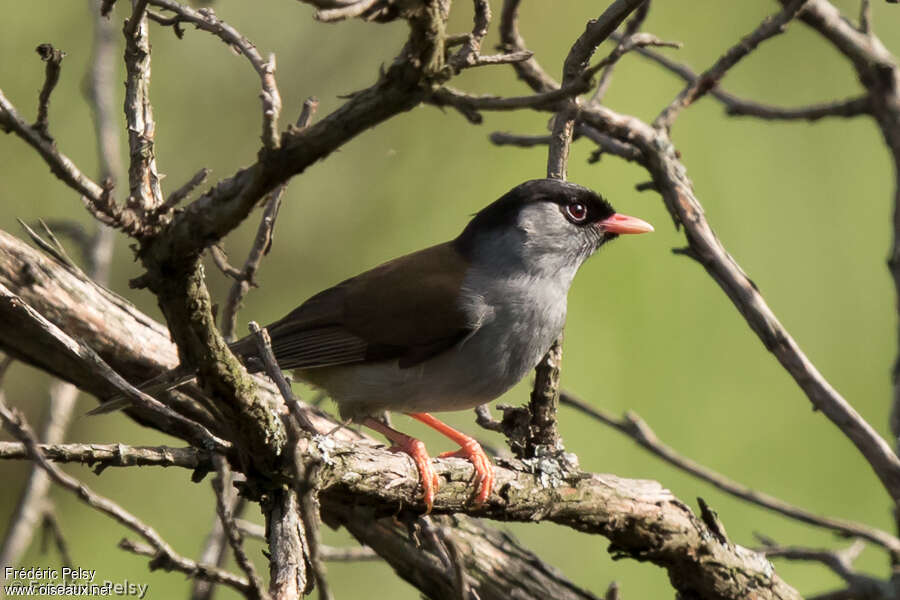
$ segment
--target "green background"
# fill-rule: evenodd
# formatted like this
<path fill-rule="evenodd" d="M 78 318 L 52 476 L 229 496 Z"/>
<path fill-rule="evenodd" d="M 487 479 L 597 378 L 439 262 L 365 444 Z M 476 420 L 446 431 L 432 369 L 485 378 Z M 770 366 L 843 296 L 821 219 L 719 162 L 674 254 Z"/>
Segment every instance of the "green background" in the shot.
<path fill-rule="evenodd" d="M 893 529 L 887 494 L 852 444 L 811 405 L 700 266 L 670 252 L 684 244 L 656 194 L 635 192 L 647 173 L 612 156 L 589 165 L 590 143 L 573 146 L 569 179 L 603 192 L 620 211 L 652 221 L 657 233 L 617 241 L 584 266 L 570 294 L 563 374 L 563 387 L 617 414 L 634 409 L 669 444 L 686 455 L 752 487 L 820 513 Z M 893 178 L 880 133 L 869 118 L 789 124 L 730 118 L 708 97 L 684 112 L 672 133 L 713 229 L 760 288 L 775 313 L 829 381 L 884 435 L 889 437 L 890 369 L 896 352 L 894 294 L 885 261 L 890 242 Z M 422 105 L 360 136 L 290 184 L 272 250 L 239 318 L 242 332 L 247 320 L 274 321 L 314 292 L 387 259 L 457 235 L 470 215 L 517 183 L 544 175 L 546 149 L 497 148 L 486 139 L 491 131 L 543 134 L 549 117 L 543 113 L 486 114 L 483 126 L 472 126 L 456 113 Z M 151 29 L 158 164 L 170 192 L 205 165 L 221 178 L 254 161 L 259 145 L 258 79 L 248 63 L 211 35 L 188 28 L 184 41 L 154 24 Z M 304 97 L 316 95 L 322 116 L 342 103 L 338 96 L 366 87 L 397 52 L 406 36 L 405 24 L 316 23 L 309 6 L 288 0 L 249 2 L 217 1 L 216 13 L 278 59 L 278 80 L 284 103 L 283 124 L 295 119 Z M 89 61 L 92 32 L 87 2 L 1 0 L 0 87 L 26 118 L 32 120 L 44 72 L 34 47 L 48 41 L 68 53 L 50 111 L 51 131 L 61 148 L 89 175 L 98 171 L 89 110 L 80 90 Z M 718 512 L 735 543 L 754 545 L 753 531 L 787 544 L 840 547 L 847 541 L 743 503 L 660 462 L 617 433 L 563 408 L 559 423 L 568 450 L 577 454 L 584 470 L 657 480 L 693 507 L 700 495 Z M 754 99 L 792 106 L 853 95 L 861 89 L 847 60 L 799 22 L 738 65 L 723 81 L 727 90 Z M 213 515 L 210 486 L 190 484 L 188 471 L 111 468 L 98 478 L 85 468 L 67 468 L 151 524 L 182 554 L 197 556 Z M 672 597 L 665 571 L 649 564 L 609 559 L 606 539 L 547 524 L 501 525 L 580 585 L 600 594 L 616 579 L 625 598 Z M 776 2 L 683 1 L 654 3 L 645 30 L 686 45 L 666 53 L 702 69 L 778 7 Z M 180 574 L 147 573 L 147 561 L 114 548 L 121 536 L 135 536 L 57 489 L 53 492 L 76 566 L 98 569 L 100 578 L 150 583 L 150 598 L 185 597 L 189 583 Z M 22 235 L 15 219 L 62 218 L 91 223 L 76 195 L 48 173 L 46 165 L 20 139 L 0 136 L 0 228 Z M 557 77 L 570 44 L 606 3 L 532 0 L 522 7 L 521 31 L 543 65 Z M 607 100 L 614 109 L 650 120 L 680 90 L 681 81 L 636 56 L 627 56 L 617 70 Z M 381 563 L 328 565 L 337 598 L 418 597 Z M 113 415 L 74 421 L 71 441 L 158 443 L 170 440 Z M 16 364 L 4 382 L 8 398 L 38 424 L 45 406 L 47 376 Z M 474 93 L 527 94 L 508 66 L 469 71 L 452 83 Z M 111 286 L 151 314 L 160 315 L 149 292 L 130 291 L 125 282 L 141 272 L 124 237 L 119 236 Z M 778 572 L 805 595 L 839 586 L 840 581 L 820 565 L 777 563 Z M 0 524 L 11 514 L 26 465 L 0 463 Z M 900 8 L 875 1 L 875 29 L 889 48 L 900 50 Z M 233 258 L 242 261 L 256 225 L 254 217 L 225 242 Z M 888 571 L 885 553 L 868 548 L 856 565 L 881 577 Z M 434 454 L 451 446 L 403 416 L 394 424 L 427 440 Z M 469 412 L 446 415 L 450 423 L 499 444 L 490 433 L 478 431 Z M 56 553 L 41 555 L 35 542 L 22 565 L 58 566 Z M 450 30 L 468 30 L 472 6 L 458 1 Z M 211 267 L 209 279 L 214 296 L 222 302 L 228 283 Z M 501 399 L 518 404 L 527 397 L 528 381 Z M 249 540 L 250 552 L 264 568 L 261 544 Z M 328 543 L 351 543 L 345 534 L 327 531 Z M 855 18 L 857 1 L 837 4 Z M 96 404 L 83 396 L 79 415 Z M 491 3 L 499 21 L 500 2 Z"/>

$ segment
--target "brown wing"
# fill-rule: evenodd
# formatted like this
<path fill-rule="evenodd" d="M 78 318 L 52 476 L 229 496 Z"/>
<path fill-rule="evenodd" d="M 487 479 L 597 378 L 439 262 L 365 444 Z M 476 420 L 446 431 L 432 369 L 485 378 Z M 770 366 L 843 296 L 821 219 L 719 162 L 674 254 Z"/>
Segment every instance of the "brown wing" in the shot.
<path fill-rule="evenodd" d="M 340 364 L 399 359 L 401 367 L 412 366 L 453 346 L 477 327 L 478 319 L 466 315 L 458 303 L 459 290 L 465 275 L 467 263 L 451 243 L 445 243 L 390 261 L 317 294 L 283 318 L 268 327 L 274 353 L 281 369 L 314 368 Z M 231 347 L 244 358 L 256 355 L 253 339 L 244 338 Z"/>

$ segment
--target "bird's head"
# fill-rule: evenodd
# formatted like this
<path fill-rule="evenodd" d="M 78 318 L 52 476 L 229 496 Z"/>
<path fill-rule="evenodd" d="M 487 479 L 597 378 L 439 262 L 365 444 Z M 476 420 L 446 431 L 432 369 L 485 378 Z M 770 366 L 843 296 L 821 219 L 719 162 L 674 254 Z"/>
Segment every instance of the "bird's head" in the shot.
<path fill-rule="evenodd" d="M 476 214 L 457 240 L 458 247 L 473 260 L 486 260 L 496 264 L 507 264 L 510 268 L 527 270 L 536 274 L 560 271 L 573 272 L 605 243 L 621 235 L 651 232 L 654 227 L 640 219 L 616 213 L 612 206 L 598 194 L 587 188 L 568 182 L 551 179 L 539 179 L 520 184 Z"/>

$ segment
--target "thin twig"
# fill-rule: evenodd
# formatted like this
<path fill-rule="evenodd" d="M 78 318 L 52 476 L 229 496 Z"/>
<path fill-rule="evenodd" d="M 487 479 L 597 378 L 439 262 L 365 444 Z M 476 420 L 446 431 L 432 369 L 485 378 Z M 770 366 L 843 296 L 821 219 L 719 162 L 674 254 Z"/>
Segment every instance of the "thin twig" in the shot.
<path fill-rule="evenodd" d="M 222 333 L 226 340 L 232 340 L 237 322 L 237 313 L 243 300 L 250 288 L 256 286 L 255 277 L 263 258 L 271 250 L 274 228 L 286 187 L 282 185 L 272 192 L 266 201 L 255 238 L 243 267 L 239 272 L 229 291 L 221 317 Z"/>
<path fill-rule="evenodd" d="M 785 31 L 787 25 L 803 8 L 807 0 L 791 0 L 778 14 L 766 18 L 756 29 L 727 51 L 715 64 L 705 71 L 694 81 L 686 86 L 659 115 L 653 122 L 654 128 L 669 130 L 680 112 L 714 88 L 729 70 L 764 41 Z"/>
<path fill-rule="evenodd" d="M 263 146 L 268 150 L 273 150 L 279 147 L 278 119 L 281 111 L 282 103 L 275 77 L 276 61 L 273 53 L 265 60 L 254 44 L 232 26 L 218 18 L 212 8 L 206 7 L 196 10 L 173 0 L 150 0 L 151 4 L 175 14 L 178 18 L 172 23 L 187 22 L 218 37 L 229 46 L 247 58 L 260 78 L 263 121 L 262 136 Z"/>
<path fill-rule="evenodd" d="M 595 92 L 589 101 L 600 105 L 611 81 L 611 75 L 614 67 L 625 54 L 639 48 L 650 47 L 666 47 L 679 49 L 683 45 L 679 42 L 671 42 L 659 39 L 654 35 L 647 33 L 634 33 L 622 38 L 611 53 L 592 68 L 595 69 L 603 67 L 603 71 Z M 641 7 L 643 8 L 649 6 L 649 0 Z"/>
<path fill-rule="evenodd" d="M 532 56 L 525 60 L 513 63 L 514 68 L 520 79 L 524 81 L 536 92 L 549 92 L 557 89 L 561 86 L 544 70 L 527 48 L 526 44 L 518 29 L 518 7 L 522 0 L 504 0 L 499 30 L 502 50 L 508 53 L 517 52 L 529 52 Z"/>
<path fill-rule="evenodd" d="M 630 412 L 620 419 L 605 411 L 584 402 L 564 390 L 559 398 L 561 404 L 575 409 L 628 436 L 644 448 L 673 466 L 711 484 L 717 488 L 729 494 L 785 516 L 814 526 L 835 531 L 844 536 L 861 538 L 872 542 L 884 548 L 893 554 L 900 556 L 900 539 L 884 531 L 859 523 L 817 515 L 767 494 L 756 491 L 732 480 L 682 455 L 659 440 L 655 433 L 639 416 Z"/>
<path fill-rule="evenodd" d="M 648 0 L 638 8 L 626 24 L 622 39 L 618 41 L 617 45 L 613 53 L 619 52 L 620 56 L 625 54 L 624 41 L 630 38 L 639 31 L 647 17 L 651 4 L 650 0 Z M 590 101 L 592 103 L 601 104 L 607 90 L 610 84 L 615 67 L 616 61 L 612 61 L 603 69 L 598 83 L 597 88 Z"/>
<path fill-rule="evenodd" d="M 867 96 L 796 107 L 780 107 L 743 99 L 721 88 L 717 86 L 708 92 L 725 106 L 726 114 L 733 116 L 751 116 L 771 120 L 808 120 L 812 121 L 831 116 L 846 117 L 848 118 L 871 113 L 870 102 Z M 673 60 L 648 48 L 636 48 L 636 53 L 658 64 L 688 83 L 698 81 L 700 76 L 688 66 Z M 622 39 L 613 34 L 613 39 Z"/>
<path fill-rule="evenodd" d="M 469 66 L 474 66 L 478 63 L 482 43 L 488 32 L 492 15 L 488 0 L 473 0 L 474 7 L 473 28 L 470 34 L 465 37 L 462 46 L 458 52 L 448 60 L 449 64 L 458 71 Z"/>
<path fill-rule="evenodd" d="M 248 326 L 252 334 L 256 337 L 257 347 L 266 373 L 276 385 L 292 416 L 297 419 L 303 429 L 312 434 L 316 434 L 316 428 L 309 420 L 303 411 L 299 410 L 297 398 L 294 394 L 290 384 L 279 367 L 271 346 L 271 342 L 268 332 L 265 328 L 260 328 L 256 322 L 251 321 Z"/>
<path fill-rule="evenodd" d="M 49 43 L 39 44 L 36 50 L 42 61 L 46 62 L 45 73 L 45 80 L 39 95 L 39 101 L 36 121 L 32 127 L 47 141 L 52 143 L 53 139 L 49 132 L 48 116 L 50 97 L 59 80 L 61 68 L 61 63 L 66 53 L 55 48 Z"/>
<path fill-rule="evenodd" d="M 92 202 L 99 202 L 104 193 L 104 189 L 81 171 L 69 157 L 59 152 L 55 144 L 48 141 L 36 130 L 26 123 L 0 89 L 0 129 L 7 133 L 12 132 L 35 149 L 47 164 L 54 175 L 74 190 Z"/>
<path fill-rule="evenodd" d="M 81 463 L 93 467 L 97 473 L 108 467 L 154 466 L 168 467 L 172 466 L 195 470 L 211 470 L 213 466 L 208 452 L 190 447 L 179 448 L 164 446 L 131 446 L 122 444 L 40 443 L 36 447 L 47 460 L 66 463 Z M 28 449 L 22 443 L 12 442 L 0 442 L 0 459 L 29 459 Z"/>
<path fill-rule="evenodd" d="M 618 582 L 612 581 L 608 587 L 604 596 L 604 600 L 620 600 L 620 599 Z"/>
<path fill-rule="evenodd" d="M 784 546 L 757 532 L 756 537 L 765 545 L 757 551 L 764 553 L 768 558 L 781 558 L 794 561 L 809 561 L 822 564 L 846 582 L 847 585 L 845 589 L 809 597 L 809 600 L 863 599 L 868 600 L 896 600 L 896 587 L 889 581 L 884 581 L 856 571 L 853 564 L 865 548 L 865 543 L 859 539 L 846 548 L 836 550 L 811 548 L 796 546 Z"/>
<path fill-rule="evenodd" d="M 59 554 L 63 565 L 71 569 L 74 565 L 68 546 L 52 505 L 48 501 L 43 513 L 41 522 L 42 532 L 42 541 L 41 546 L 43 554 L 47 552 L 50 540 L 52 540 Z M 6 564 L 18 564 L 16 563 L 3 563 Z"/>
<path fill-rule="evenodd" d="M 180 555 L 161 554 L 158 550 L 151 545 L 146 545 L 126 539 L 122 539 L 117 546 L 121 549 L 142 556 L 152 557 L 151 568 L 156 568 L 168 571 L 175 571 L 184 573 L 195 579 L 200 579 L 214 583 L 226 585 L 245 595 L 250 594 L 250 586 L 248 581 L 244 578 L 214 566 L 195 562 L 190 559 Z"/>
<path fill-rule="evenodd" d="M 213 486 L 216 493 L 217 511 L 237 563 L 244 572 L 250 583 L 249 597 L 255 600 L 269 600 L 270 597 L 252 563 L 243 548 L 243 539 L 240 531 L 235 524 L 232 512 L 232 506 L 228 499 L 232 482 L 231 470 L 225 458 L 219 454 L 214 454 L 212 459 L 218 475 L 213 481 Z"/>
<path fill-rule="evenodd" d="M 223 337 L 229 341 L 233 339 L 237 323 L 237 314 L 246 295 L 251 287 L 255 287 L 255 276 L 263 258 L 271 249 L 275 225 L 287 184 L 281 184 L 272 191 L 267 198 L 254 241 L 242 269 L 233 275 L 225 269 L 230 266 L 217 255 L 217 246 L 212 247 L 213 257 L 217 264 L 225 273 L 233 276 L 235 281 L 230 288 L 220 320 Z M 299 132 L 309 127 L 320 103 L 316 97 L 309 97 L 304 101 L 301 112 L 292 131 Z"/>
<path fill-rule="evenodd" d="M 227 535 L 221 520 L 216 512 L 213 520 L 213 524 L 208 534 L 199 558 L 199 562 L 215 565 L 220 568 L 224 565 L 228 555 L 226 551 L 229 546 Z M 197 578 L 193 583 L 191 590 L 191 600 L 209 600 L 215 592 L 215 583 Z M 247 504 L 244 498 L 234 493 L 229 500 L 236 524 L 240 527 L 238 517 L 243 511 Z M 245 533 L 242 527 L 241 532 Z"/>
<path fill-rule="evenodd" d="M 493 132 L 490 136 L 490 141 L 495 144 L 501 146 L 507 145 L 527 148 L 546 145 L 550 143 L 550 135 L 530 135 L 514 134 L 503 132 Z"/>
<path fill-rule="evenodd" d="M 159 207 L 158 212 L 161 215 L 165 215 L 188 197 L 195 188 L 204 183 L 212 170 L 204 167 L 198 171 L 186 182 L 181 186 L 169 194 L 164 203 Z"/>
<path fill-rule="evenodd" d="M 350 547 L 337 547 L 322 544 L 319 549 L 321 557 L 324 561 L 335 562 L 380 561 L 384 559 L 376 553 L 372 548 L 366 546 Z M 265 540 L 265 527 L 243 519 L 236 519 L 236 524 L 246 536 L 261 540 Z"/>
<path fill-rule="evenodd" d="M 861 0 L 860 4 L 859 27 L 860 31 L 866 34 L 872 34 L 872 29 L 871 24 L 872 20 L 870 0 Z"/>

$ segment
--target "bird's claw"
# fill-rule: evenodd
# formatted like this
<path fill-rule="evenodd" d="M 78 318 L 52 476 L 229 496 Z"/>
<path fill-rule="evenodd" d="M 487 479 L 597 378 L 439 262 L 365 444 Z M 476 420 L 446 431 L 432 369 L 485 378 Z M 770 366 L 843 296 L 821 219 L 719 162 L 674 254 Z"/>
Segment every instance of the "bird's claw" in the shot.
<path fill-rule="evenodd" d="M 457 450 L 440 454 L 438 458 L 456 457 L 465 459 L 472 463 L 474 469 L 473 480 L 476 489 L 474 498 L 474 502 L 479 505 L 486 502 L 492 491 L 495 479 L 495 475 L 492 463 L 480 444 L 475 439 L 470 439 Z"/>
<path fill-rule="evenodd" d="M 431 462 L 431 458 L 427 452 L 425 445 L 422 441 L 414 438 L 409 438 L 408 442 L 392 446 L 389 450 L 393 452 L 401 452 L 410 456 L 413 460 L 417 468 L 423 490 L 423 501 L 426 507 L 425 515 L 431 513 L 436 492 L 439 488 L 439 479 Z"/>

